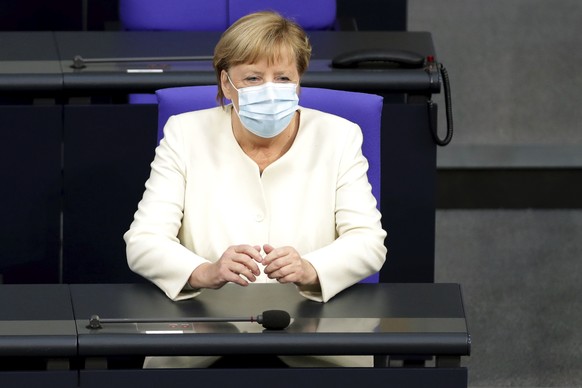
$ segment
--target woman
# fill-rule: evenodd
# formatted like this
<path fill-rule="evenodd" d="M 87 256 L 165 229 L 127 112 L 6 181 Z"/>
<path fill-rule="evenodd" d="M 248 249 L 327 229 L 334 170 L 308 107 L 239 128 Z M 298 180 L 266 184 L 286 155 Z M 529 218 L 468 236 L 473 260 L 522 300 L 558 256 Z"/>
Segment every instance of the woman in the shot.
<path fill-rule="evenodd" d="M 214 63 L 219 89 L 218 95 L 219 107 L 178 115 L 170 118 L 164 129 L 165 136 L 158 147 L 144 194 L 129 230 L 125 235 L 128 263 L 132 270 L 155 283 L 173 300 L 193 297 L 206 288 L 217 289 L 229 282 L 245 287 L 254 282 L 294 283 L 304 297 L 324 303 L 344 289 L 379 270 L 384 262 L 386 253 L 379 213 L 366 176 L 367 162 L 361 152 L 362 134 L 358 126 L 339 117 L 298 106 L 299 83 L 308 66 L 311 48 L 305 32 L 295 23 L 271 12 L 260 12 L 242 18 L 225 31 L 215 49 Z M 224 105 L 223 98 L 231 100 L 232 104 Z"/>

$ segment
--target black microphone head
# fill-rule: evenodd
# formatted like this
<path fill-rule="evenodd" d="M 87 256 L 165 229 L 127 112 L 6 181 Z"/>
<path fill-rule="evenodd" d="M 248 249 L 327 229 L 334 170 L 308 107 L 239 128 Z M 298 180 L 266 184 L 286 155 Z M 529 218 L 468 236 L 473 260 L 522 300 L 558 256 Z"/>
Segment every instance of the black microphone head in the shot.
<path fill-rule="evenodd" d="M 265 328 L 269 330 L 280 330 L 284 329 L 288 327 L 290 323 L 290 315 L 286 311 L 278 310 L 267 310 L 257 317 L 257 322 L 261 324 Z"/>

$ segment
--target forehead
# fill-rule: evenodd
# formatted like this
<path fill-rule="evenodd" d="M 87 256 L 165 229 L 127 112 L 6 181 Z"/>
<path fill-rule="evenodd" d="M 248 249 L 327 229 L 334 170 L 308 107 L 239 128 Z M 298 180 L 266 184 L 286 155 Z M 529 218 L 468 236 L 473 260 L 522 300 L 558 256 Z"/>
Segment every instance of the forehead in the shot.
<path fill-rule="evenodd" d="M 288 56 L 284 56 L 286 57 L 281 57 L 270 59 L 266 57 L 262 57 L 255 61 L 250 63 L 244 63 L 236 65 L 231 68 L 232 71 L 248 71 L 265 72 L 269 71 L 278 72 L 291 72 L 296 73 L 298 70 L 295 61 Z"/>

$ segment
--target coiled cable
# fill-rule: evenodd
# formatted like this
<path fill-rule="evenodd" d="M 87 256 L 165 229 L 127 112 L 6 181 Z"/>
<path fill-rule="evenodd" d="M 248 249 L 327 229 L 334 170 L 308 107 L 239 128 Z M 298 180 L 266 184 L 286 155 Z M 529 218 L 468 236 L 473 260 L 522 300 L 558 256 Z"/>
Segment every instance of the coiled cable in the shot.
<path fill-rule="evenodd" d="M 429 126 L 435 143 L 440 146 L 445 146 L 449 144 L 453 136 L 453 119 L 449 77 L 446 68 L 441 63 L 437 63 L 437 69 L 441 76 L 443 83 L 445 103 L 445 108 L 447 127 L 445 136 L 442 140 L 438 135 L 437 124 L 437 105 L 431 100 L 427 101 L 427 104 L 429 112 Z"/>

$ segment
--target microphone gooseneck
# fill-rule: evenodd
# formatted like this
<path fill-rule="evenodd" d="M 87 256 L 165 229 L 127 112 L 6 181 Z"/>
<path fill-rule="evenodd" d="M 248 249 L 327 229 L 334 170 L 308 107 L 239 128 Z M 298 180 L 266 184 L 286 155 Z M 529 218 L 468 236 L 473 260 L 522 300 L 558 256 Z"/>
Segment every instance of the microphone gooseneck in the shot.
<path fill-rule="evenodd" d="M 267 330 L 282 330 L 288 327 L 290 323 L 290 315 L 286 311 L 280 310 L 267 310 L 255 317 L 228 317 L 224 318 L 212 317 L 196 317 L 176 319 L 160 318 L 139 318 L 135 319 L 127 318 L 100 318 L 99 315 L 92 315 L 86 328 L 98 330 L 103 328 L 102 324 L 117 323 L 174 323 L 197 322 L 256 322 L 260 324 Z"/>

